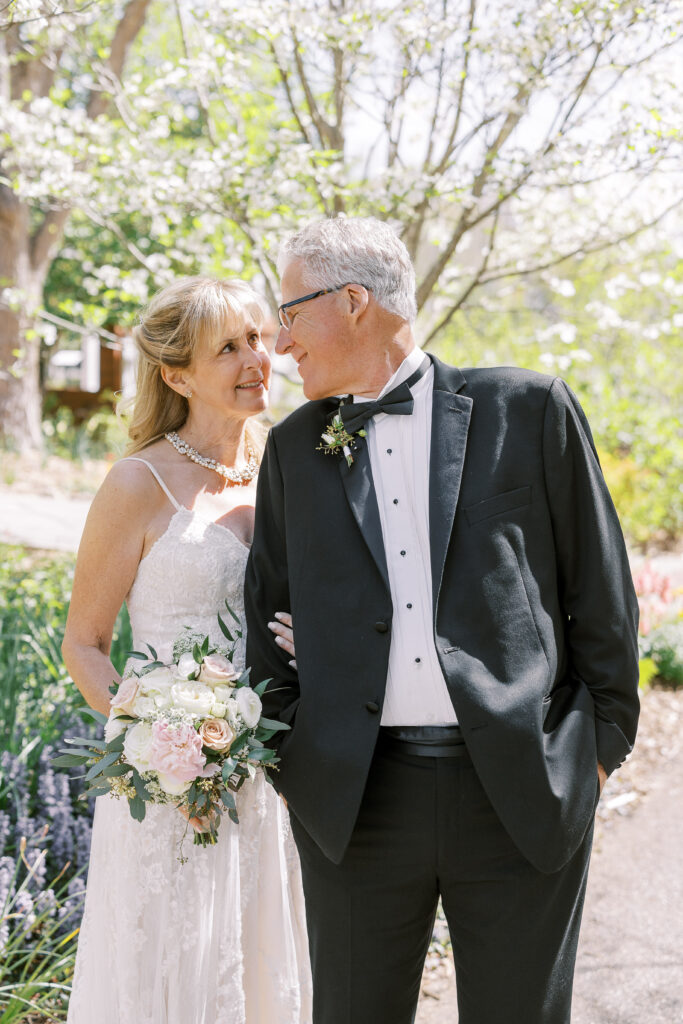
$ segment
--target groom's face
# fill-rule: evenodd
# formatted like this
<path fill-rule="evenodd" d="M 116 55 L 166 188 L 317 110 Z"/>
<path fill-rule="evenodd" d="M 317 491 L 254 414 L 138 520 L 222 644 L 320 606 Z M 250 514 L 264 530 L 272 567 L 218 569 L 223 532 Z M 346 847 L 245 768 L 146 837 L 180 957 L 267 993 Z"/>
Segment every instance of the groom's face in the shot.
<path fill-rule="evenodd" d="M 350 315 L 353 305 L 352 286 L 287 308 L 291 324 L 289 330 L 281 326 L 276 345 L 276 353 L 290 353 L 297 363 L 305 396 L 312 400 L 359 390 L 359 367 L 363 367 L 361 338 L 358 330 L 353 330 Z M 305 269 L 301 261 L 293 261 L 287 265 L 282 278 L 282 303 L 288 303 L 317 290 L 305 282 Z"/>

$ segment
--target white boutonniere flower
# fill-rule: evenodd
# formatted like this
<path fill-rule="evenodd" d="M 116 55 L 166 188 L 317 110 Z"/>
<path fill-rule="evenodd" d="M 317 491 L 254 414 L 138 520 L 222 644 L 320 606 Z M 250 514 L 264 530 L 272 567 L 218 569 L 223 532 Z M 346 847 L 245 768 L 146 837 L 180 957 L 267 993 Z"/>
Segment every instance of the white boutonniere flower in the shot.
<path fill-rule="evenodd" d="M 352 452 L 357 446 L 356 438 L 365 438 L 368 432 L 364 429 L 359 430 L 356 434 L 352 434 L 347 431 L 339 414 L 336 414 L 331 422 L 321 436 L 323 444 L 319 445 L 316 450 L 320 450 L 327 454 L 339 454 L 344 456 L 349 467 L 354 463 Z"/>

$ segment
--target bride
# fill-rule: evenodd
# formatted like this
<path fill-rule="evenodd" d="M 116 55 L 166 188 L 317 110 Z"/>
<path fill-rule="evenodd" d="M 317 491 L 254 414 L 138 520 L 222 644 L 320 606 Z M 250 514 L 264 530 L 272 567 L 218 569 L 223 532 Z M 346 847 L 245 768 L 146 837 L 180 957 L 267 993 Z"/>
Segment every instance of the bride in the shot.
<path fill-rule="evenodd" d="M 90 706 L 107 714 L 111 682 L 120 680 L 109 658 L 114 621 L 124 598 L 128 604 L 135 646 L 150 642 L 163 662 L 170 660 L 173 641 L 187 625 L 222 643 L 216 616 L 226 600 L 244 621 L 243 582 L 252 531 L 260 436 L 249 419 L 266 409 L 271 366 L 259 332 L 264 317 L 259 298 L 244 282 L 190 278 L 169 286 L 154 298 L 135 332 L 139 351 L 138 387 L 130 429 L 129 455 L 114 465 L 94 500 L 80 546 L 63 651 L 68 670 Z M 178 847 L 188 823 L 173 806 L 149 805 L 143 823 L 132 820 L 126 801 L 101 796 L 96 805 L 85 907 L 67 1024 L 310 1024 L 310 974 L 299 864 L 283 803 L 260 775 L 236 794 L 240 825 L 223 816 L 217 846 L 204 848 L 185 842 L 186 863 L 180 864 Z M 275 623 L 276 641 L 293 654 L 291 630 Z M 235 668 L 244 668 L 244 638 L 234 653 Z M 194 818 L 190 825 L 200 830 L 207 823 Z"/>

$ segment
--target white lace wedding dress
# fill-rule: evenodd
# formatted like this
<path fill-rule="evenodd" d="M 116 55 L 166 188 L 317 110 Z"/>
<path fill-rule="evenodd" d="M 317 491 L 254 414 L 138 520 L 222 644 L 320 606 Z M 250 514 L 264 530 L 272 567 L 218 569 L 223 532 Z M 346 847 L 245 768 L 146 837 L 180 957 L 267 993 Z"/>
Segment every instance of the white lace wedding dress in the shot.
<path fill-rule="evenodd" d="M 216 847 L 193 846 L 191 831 L 184 842 L 185 865 L 179 862 L 179 845 L 187 824 L 173 807 L 148 805 L 143 823 L 132 820 L 126 802 L 108 796 L 97 799 L 84 915 L 80 933 L 68 1024 L 311 1024 L 311 982 L 299 864 L 285 807 L 271 786 L 259 775 L 253 783 L 246 782 L 237 795 L 239 826 L 223 816 Z M 149 466 L 176 510 L 167 529 L 143 559 L 127 599 L 136 649 L 144 640 L 154 645 L 161 660 L 170 660 L 173 642 L 185 626 L 208 632 L 214 642 L 224 642 L 215 617 L 226 599 L 244 622 L 243 585 L 248 550 L 229 529 L 202 519 L 176 502 L 154 469 Z M 235 652 L 234 667 L 244 668 L 244 641 Z"/>

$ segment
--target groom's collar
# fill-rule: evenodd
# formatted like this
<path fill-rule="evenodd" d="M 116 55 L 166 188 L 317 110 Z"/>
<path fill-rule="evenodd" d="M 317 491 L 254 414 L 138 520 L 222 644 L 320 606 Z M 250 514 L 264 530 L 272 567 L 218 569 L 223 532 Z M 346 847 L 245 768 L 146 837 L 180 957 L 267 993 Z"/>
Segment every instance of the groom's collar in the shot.
<path fill-rule="evenodd" d="M 445 363 L 440 360 L 431 354 L 427 354 L 434 368 L 434 390 L 455 393 L 459 392 L 466 384 L 467 380 L 459 368 Z"/>
<path fill-rule="evenodd" d="M 405 358 L 391 377 L 390 377 L 376 397 L 381 398 L 393 388 L 397 386 L 410 377 L 418 368 L 421 364 L 424 358 L 424 354 L 422 350 L 416 346 Z M 353 402 L 365 402 L 369 400 L 367 396 L 352 395 Z"/>

